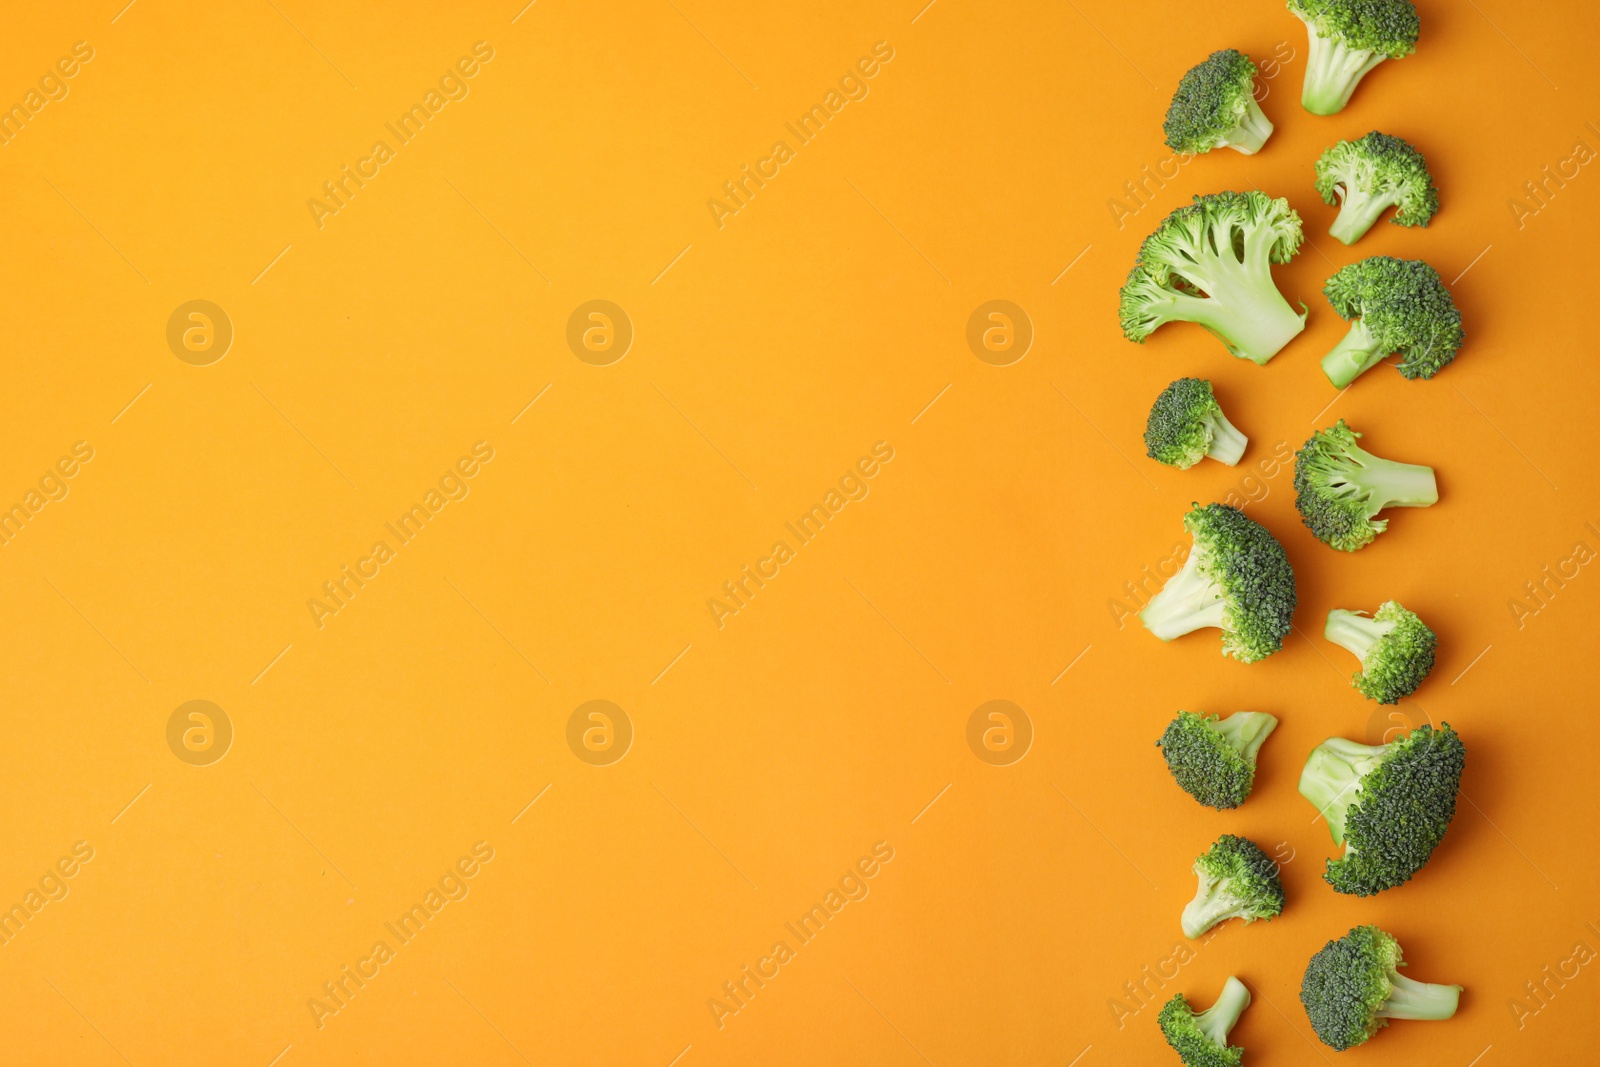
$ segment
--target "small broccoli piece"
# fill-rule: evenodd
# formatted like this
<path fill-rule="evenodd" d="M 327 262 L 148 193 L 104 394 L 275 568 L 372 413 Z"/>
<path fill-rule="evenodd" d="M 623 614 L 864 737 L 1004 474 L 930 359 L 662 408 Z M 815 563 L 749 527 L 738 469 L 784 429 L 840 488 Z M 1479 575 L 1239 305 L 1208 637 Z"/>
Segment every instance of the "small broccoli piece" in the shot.
<path fill-rule="evenodd" d="M 1157 398 L 1150 411 L 1144 437 L 1148 456 L 1164 464 L 1182 469 L 1191 467 L 1207 456 L 1231 466 L 1237 464 L 1249 440 L 1228 421 L 1215 399 L 1211 383 L 1205 379 L 1181 378 L 1169 384 Z"/>
<path fill-rule="evenodd" d="M 1276 717 L 1262 712 L 1237 712 L 1225 718 L 1180 711 L 1155 744 L 1161 748 L 1170 772 L 1181 788 L 1202 804 L 1221 810 L 1237 808 L 1251 793 L 1258 750 L 1279 723 Z"/>
<path fill-rule="evenodd" d="M 1426 227 L 1439 208 L 1438 193 L 1423 156 L 1406 141 L 1374 130 L 1356 141 L 1341 141 L 1326 150 L 1315 165 L 1315 187 L 1327 205 L 1340 203 L 1340 213 L 1328 232 L 1347 246 L 1360 239 L 1389 207 L 1399 207 L 1392 221 L 1396 225 Z"/>
<path fill-rule="evenodd" d="M 1313 1028 L 1324 1043 L 1339 1052 L 1364 1043 L 1391 1019 L 1446 1020 L 1455 1014 L 1463 987 L 1419 982 L 1400 975 L 1397 970 L 1404 965 L 1401 947 L 1394 937 L 1374 925 L 1356 927 L 1343 937 L 1330 941 L 1312 957 L 1304 974 L 1300 998 Z"/>
<path fill-rule="evenodd" d="M 1251 1001 L 1249 990 L 1235 977 L 1230 976 L 1226 981 L 1221 994 L 1212 1007 L 1202 1012 L 1194 1013 L 1183 994 L 1177 994 L 1165 1004 L 1158 1017 L 1158 1022 L 1169 1045 L 1177 1052 L 1184 1067 L 1241 1067 L 1244 1049 L 1226 1044 L 1228 1034 Z"/>
<path fill-rule="evenodd" d="M 1241 918 L 1247 923 L 1260 919 L 1271 919 L 1282 912 L 1284 900 L 1278 865 L 1254 843 L 1246 838 L 1224 834 L 1205 853 L 1196 859 L 1193 869 L 1198 879 L 1197 893 L 1183 911 L 1181 922 L 1184 935 L 1193 940 L 1215 925 L 1232 918 Z"/>
<path fill-rule="evenodd" d="M 1388 520 L 1373 518 L 1386 507 L 1428 507 L 1439 500 L 1433 468 L 1383 459 L 1362 449 L 1356 442 L 1363 435 L 1353 430 L 1341 419 L 1334 427 L 1316 431 L 1296 453 L 1295 474 L 1296 505 L 1303 522 L 1318 539 L 1336 549 L 1353 552 L 1370 543 L 1387 528 Z"/>
<path fill-rule="evenodd" d="M 1250 664 L 1279 650 L 1290 627 L 1296 600 L 1293 570 L 1281 545 L 1264 526 L 1250 519 L 1237 507 L 1215 503 L 1202 506 L 1195 504 L 1183 521 L 1194 542 L 1182 569 L 1149 601 L 1139 616 L 1145 627 L 1164 642 L 1205 627 L 1221 628 L 1223 653 Z"/>
<path fill-rule="evenodd" d="M 1447 723 L 1436 729 L 1426 724 L 1383 746 L 1370 746 L 1340 738 L 1330 738 L 1311 752 L 1300 778 L 1299 791 L 1326 818 L 1335 844 L 1345 844 L 1344 856 L 1327 862 L 1323 878 L 1338 892 L 1365 897 L 1406 882 L 1425 865 L 1453 821 L 1466 749 L 1455 732 Z"/>
<path fill-rule="evenodd" d="M 1325 637 L 1360 658 L 1362 669 L 1353 676 L 1352 685 L 1365 696 L 1382 704 L 1394 704 L 1417 689 L 1433 668 L 1437 643 L 1436 635 L 1419 617 L 1392 599 L 1381 605 L 1375 616 L 1339 609 L 1330 610 L 1325 629 Z"/>
<path fill-rule="evenodd" d="M 1293 310 L 1273 282 L 1270 264 L 1288 262 L 1299 250 L 1303 237 L 1301 221 L 1285 199 L 1273 199 L 1255 190 L 1248 193 L 1225 192 L 1194 197 L 1194 204 L 1176 209 L 1146 238 L 1121 293 L 1119 315 L 1125 337 L 1139 344 L 1166 322 L 1183 321 L 1199 324 L 1217 336 L 1232 354 L 1263 365 L 1304 329 L 1306 313 Z"/>
<path fill-rule="evenodd" d="M 1400 59 L 1413 53 L 1420 33 L 1420 18 L 1411 0 L 1288 0 L 1288 9 L 1308 26 L 1309 52 L 1302 96 L 1303 107 L 1312 114 L 1331 115 L 1343 110 L 1361 79 L 1385 59 Z"/>
<path fill-rule="evenodd" d="M 1200 154 L 1222 147 L 1232 147 L 1246 156 L 1257 152 L 1275 129 L 1257 104 L 1254 94 L 1254 78 L 1258 69 L 1250 58 L 1237 50 L 1225 49 L 1215 52 L 1184 75 L 1172 100 L 1163 125 L 1167 145 L 1178 153 Z"/>
<path fill-rule="evenodd" d="M 1344 267 L 1329 279 L 1323 291 L 1337 312 L 1352 324 L 1344 339 L 1322 359 L 1322 369 L 1332 383 L 1342 389 L 1391 353 L 1400 352 L 1403 358 L 1396 368 L 1407 379 L 1430 378 L 1454 359 L 1464 339 L 1460 313 L 1438 273 L 1425 262 L 1375 256 Z"/>

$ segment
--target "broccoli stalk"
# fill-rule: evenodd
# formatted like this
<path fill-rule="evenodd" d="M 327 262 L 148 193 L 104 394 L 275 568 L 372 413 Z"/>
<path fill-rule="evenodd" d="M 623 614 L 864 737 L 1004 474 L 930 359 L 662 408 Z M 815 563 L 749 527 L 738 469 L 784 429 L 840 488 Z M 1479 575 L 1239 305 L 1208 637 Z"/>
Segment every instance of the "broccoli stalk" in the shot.
<path fill-rule="evenodd" d="M 1420 30 L 1420 21 L 1411 0 L 1288 0 L 1288 9 L 1308 26 L 1309 50 L 1302 99 L 1303 108 L 1316 115 L 1331 115 L 1343 110 L 1361 79 L 1386 58 L 1400 59 L 1414 51 Z"/>
<path fill-rule="evenodd" d="M 1303 769 L 1298 788 L 1302 796 L 1314 805 L 1326 821 L 1336 845 L 1344 845 L 1346 817 L 1349 807 L 1355 800 L 1361 780 L 1382 763 L 1389 750 L 1387 745 L 1371 746 L 1337 737 L 1326 740 L 1313 751 Z"/>
<path fill-rule="evenodd" d="M 1340 36 L 1321 36 L 1309 23 L 1309 51 L 1302 98 L 1303 107 L 1311 113 L 1325 116 L 1335 114 L 1347 105 L 1361 79 L 1389 56 L 1382 53 L 1360 48 L 1353 48 Z"/>
<path fill-rule="evenodd" d="M 1374 517 L 1386 507 L 1428 507 L 1439 501 L 1435 472 L 1428 466 L 1388 460 L 1362 449 L 1357 442 L 1361 435 L 1341 420 L 1335 426 L 1315 432 L 1296 454 L 1295 471 L 1296 506 L 1305 525 L 1323 542 L 1342 551 L 1357 551 L 1387 529 L 1388 520 Z"/>
<path fill-rule="evenodd" d="M 1391 970 L 1386 977 L 1391 984 L 1390 994 L 1376 1014 L 1378 1018 L 1409 1020 L 1440 1021 L 1452 1018 L 1458 1007 L 1460 994 L 1463 990 L 1462 986 L 1419 982 Z"/>
<path fill-rule="evenodd" d="M 1460 986 L 1418 982 L 1400 975 L 1398 969 L 1404 965 L 1402 951 L 1397 939 L 1374 925 L 1353 928 L 1343 937 L 1330 941 L 1312 957 L 1304 974 L 1300 998 L 1313 1028 L 1324 1043 L 1339 1052 L 1364 1043 L 1391 1019 L 1444 1020 L 1455 1015 L 1462 990 Z"/>
<path fill-rule="evenodd" d="M 1246 838 L 1224 834 L 1194 862 L 1193 870 L 1197 876 L 1197 893 L 1182 912 L 1181 923 L 1184 936 L 1195 939 L 1216 924 L 1238 917 L 1248 923 L 1258 919 L 1270 919 L 1281 913 L 1284 903 L 1284 893 L 1277 864 L 1254 843 Z"/>
<path fill-rule="evenodd" d="M 1400 352 L 1403 358 L 1397 368 L 1406 379 L 1430 378 L 1455 358 L 1464 338 L 1460 314 L 1449 292 L 1436 271 L 1425 262 L 1387 257 L 1374 257 L 1343 267 L 1328 280 L 1323 291 L 1338 314 L 1353 322 L 1345 337 L 1322 359 L 1321 367 L 1332 384 L 1342 389 L 1393 352 Z"/>
<path fill-rule="evenodd" d="M 1169 1045 L 1177 1052 L 1184 1067 L 1238 1067 L 1242 1062 L 1243 1048 L 1227 1045 L 1227 1036 L 1252 1000 L 1247 986 L 1231 975 L 1226 981 L 1221 994 L 1211 1008 L 1195 1014 L 1182 993 L 1177 994 L 1165 1004 L 1158 1017 L 1158 1023 Z"/>
<path fill-rule="evenodd" d="M 1362 669 L 1352 678 L 1352 685 L 1364 695 L 1383 704 L 1394 704 L 1417 689 L 1433 668 L 1437 644 L 1436 635 L 1419 617 L 1396 601 L 1390 600 L 1381 605 L 1376 615 L 1369 617 L 1364 613 L 1338 609 L 1329 612 L 1324 636 L 1360 658 Z"/>

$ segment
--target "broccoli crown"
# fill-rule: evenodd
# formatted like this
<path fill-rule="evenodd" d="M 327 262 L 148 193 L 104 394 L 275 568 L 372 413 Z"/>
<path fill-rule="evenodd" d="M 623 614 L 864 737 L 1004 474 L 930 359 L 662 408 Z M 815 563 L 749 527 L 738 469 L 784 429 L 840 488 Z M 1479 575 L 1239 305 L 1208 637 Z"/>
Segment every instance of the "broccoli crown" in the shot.
<path fill-rule="evenodd" d="M 1229 976 L 1217 1002 L 1204 1012 L 1195 1013 L 1182 993 L 1177 994 L 1164 1005 L 1158 1017 L 1158 1023 L 1169 1045 L 1177 1052 L 1184 1067 L 1241 1067 L 1243 1048 L 1227 1045 L 1227 1035 L 1250 1000 L 1250 993 L 1237 978 Z"/>
<path fill-rule="evenodd" d="M 1335 737 L 1314 749 L 1302 773 L 1299 791 L 1323 812 L 1335 841 L 1347 846 L 1344 856 L 1328 861 L 1323 878 L 1338 892 L 1365 897 L 1407 882 L 1426 864 L 1454 818 L 1466 748 L 1447 722 L 1436 729 L 1426 724 L 1384 746 L 1367 746 Z"/>
<path fill-rule="evenodd" d="M 1167 145 L 1176 152 L 1198 154 L 1230 143 L 1229 135 L 1236 131 L 1254 103 L 1254 78 L 1258 68 L 1249 57 L 1233 48 L 1213 52 L 1206 60 L 1190 69 L 1182 78 L 1169 107 L 1163 126 Z"/>
<path fill-rule="evenodd" d="M 1397 369 L 1406 379 L 1430 378 L 1454 359 L 1464 339 L 1461 316 L 1450 293 L 1433 267 L 1421 261 L 1377 256 L 1348 265 L 1329 278 L 1323 291 L 1337 312 L 1347 320 L 1358 320 L 1351 333 L 1360 338 L 1347 353 L 1362 364 L 1356 375 L 1390 353 L 1400 352 L 1402 360 Z M 1334 353 L 1352 343 L 1349 336 Z"/>
<path fill-rule="evenodd" d="M 1190 938 L 1197 937 L 1216 924 L 1231 918 L 1241 918 L 1247 923 L 1259 919 L 1270 919 L 1281 913 L 1285 901 L 1278 865 L 1253 842 L 1246 838 L 1224 834 L 1194 863 L 1198 883 L 1197 894 L 1185 908 L 1182 918 L 1183 933 Z"/>
<path fill-rule="evenodd" d="M 1384 602 L 1373 617 L 1340 609 L 1330 612 L 1325 632 L 1327 637 L 1359 657 L 1362 669 L 1353 676 L 1352 685 L 1365 696 L 1382 704 L 1393 704 L 1416 690 L 1434 666 L 1437 643 L 1436 635 L 1418 616 L 1395 600 Z"/>
<path fill-rule="evenodd" d="M 1360 433 L 1349 428 L 1342 419 L 1332 427 L 1316 431 L 1296 453 L 1294 481 L 1297 509 L 1304 523 L 1320 541 L 1342 551 L 1357 551 L 1387 529 L 1388 520 L 1373 518 L 1387 506 L 1429 506 L 1438 500 L 1436 480 L 1432 468 L 1383 459 L 1358 446 Z"/>
<path fill-rule="evenodd" d="M 1288 0 L 1288 9 L 1302 19 L 1317 37 L 1335 38 L 1349 50 L 1375 52 L 1392 59 L 1402 58 L 1414 52 L 1420 33 L 1420 19 L 1412 0 Z"/>
<path fill-rule="evenodd" d="M 1330 941 L 1310 959 L 1304 975 L 1300 997 L 1311 1024 L 1323 1042 L 1339 1052 L 1365 1042 L 1391 1019 L 1445 1020 L 1453 1016 L 1459 1004 L 1460 986 L 1417 982 L 1398 973 L 1404 964 L 1401 947 L 1394 937 L 1374 925 L 1355 927 L 1343 937 Z"/>
<path fill-rule="evenodd" d="M 1157 327 L 1174 320 L 1198 323 L 1217 335 L 1234 355 L 1263 364 L 1304 328 L 1304 315 L 1295 313 L 1271 280 L 1270 263 L 1287 263 L 1298 251 L 1303 239 L 1301 220 L 1286 201 L 1253 190 L 1247 193 L 1227 192 L 1195 196 L 1193 204 L 1176 209 L 1142 242 L 1135 265 L 1121 291 L 1119 315 L 1125 337 L 1141 344 Z"/>
<path fill-rule="evenodd" d="M 1221 810 L 1231 809 L 1241 805 L 1252 791 L 1258 749 L 1277 724 L 1277 719 L 1269 714 L 1256 712 L 1237 712 L 1226 719 L 1181 710 L 1155 744 L 1161 748 L 1171 774 L 1181 788 L 1202 804 Z"/>
<path fill-rule="evenodd" d="M 1167 386 L 1154 402 L 1148 417 L 1144 437 L 1148 456 L 1166 465 L 1186 469 L 1198 463 L 1211 449 L 1215 438 L 1237 433 L 1227 421 L 1214 397 L 1212 384 L 1204 379 L 1180 378 Z"/>
<path fill-rule="evenodd" d="M 1340 222 L 1335 224 L 1334 235 L 1349 244 L 1360 237 L 1388 206 L 1399 206 L 1393 220 L 1396 225 L 1426 226 L 1438 209 L 1438 193 L 1423 156 L 1406 141 L 1374 130 L 1356 141 L 1341 141 L 1326 150 L 1315 165 L 1316 189 L 1326 204 L 1342 203 Z"/>

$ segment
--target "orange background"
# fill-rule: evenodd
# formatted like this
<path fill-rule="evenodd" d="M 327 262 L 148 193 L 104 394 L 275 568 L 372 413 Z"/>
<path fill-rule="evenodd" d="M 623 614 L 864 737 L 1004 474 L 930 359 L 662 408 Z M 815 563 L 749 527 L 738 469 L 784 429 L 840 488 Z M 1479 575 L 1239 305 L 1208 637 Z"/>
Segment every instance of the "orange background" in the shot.
<path fill-rule="evenodd" d="M 1327 939 L 1370 920 L 1400 937 L 1417 978 L 1467 987 L 1453 1022 L 1396 1024 L 1347 1059 L 1370 1064 L 1570 1063 L 1593 1050 L 1600 984 L 1590 965 L 1519 1016 L 1509 1002 L 1599 937 L 1591 666 L 1600 607 L 1593 562 L 1521 617 L 1509 605 L 1544 568 L 1599 549 L 1592 278 L 1600 181 L 1586 165 L 1539 204 L 1522 187 L 1600 139 L 1592 5 L 1424 2 L 1420 52 L 1370 74 L 1344 114 L 1316 119 L 1298 107 L 1306 31 L 1279 5 L 934 2 L 731 5 L 710 0 L 361 5 L 114 0 L 15 8 L 0 43 L 0 102 L 19 100 L 81 39 L 95 54 L 1 152 L 7 357 L 0 399 L 0 503 L 19 502 L 78 440 L 95 454 L 0 553 L 6 728 L 0 902 L 19 902 L 78 840 L 94 855 L 0 952 L 0 1044 L 7 1062 L 93 1064 L 1115 1064 L 1172 1063 L 1153 1018 L 1173 991 L 1208 1005 L 1230 972 L 1257 991 L 1234 1035 L 1255 1065 L 1319 1062 L 1296 994 L 1305 959 Z M 1440 633 L 1439 666 L 1394 723 L 1449 720 L 1470 748 L 1462 805 L 1448 839 L 1415 882 L 1367 901 L 1336 896 L 1318 878 L 1332 842 L 1294 786 L 1306 752 L 1331 733 L 1366 739 L 1393 724 L 1348 686 L 1353 660 L 1319 637 L 1324 613 L 1395 596 Z M 1234 360 L 1196 326 L 1172 325 L 1138 348 L 1119 337 L 1115 295 L 1143 235 L 1191 194 L 1250 185 L 1292 200 L 1311 240 L 1278 283 L 1312 308 L 1309 329 L 1265 369 Z M 1214 632 L 1160 645 L 1113 604 L 1181 542 L 1184 509 L 1234 493 L 1284 541 L 1300 579 L 1299 635 L 1249 668 L 1220 657 Z M 1319 292 L 1336 266 L 1381 253 L 1427 258 L 1454 287 L 1470 338 L 1458 361 L 1429 383 L 1374 369 L 1338 401 L 1315 364 L 1345 329 Z M 1443 497 L 1352 557 L 1323 548 L 1296 521 L 1289 470 L 1257 464 L 1341 415 L 1382 455 L 1436 466 Z M 1278 129 L 1260 157 L 1214 152 L 1116 213 L 1108 203 L 1168 158 L 1159 123 L 1180 73 L 1218 46 L 1266 59 L 1285 41 L 1263 107 Z M 1326 144 L 1377 127 L 1417 143 L 1438 176 L 1444 208 L 1426 232 L 1380 224 L 1353 250 L 1330 240 L 1311 165 Z M 1278 714 L 1250 803 L 1219 815 L 1180 794 L 1151 744 L 1177 708 Z M 1221 832 L 1245 832 L 1285 860 L 1286 913 L 1179 953 L 1191 859 Z M 1207 375 L 1252 445 L 1241 466 L 1172 471 L 1143 458 L 1140 433 L 1151 398 L 1180 374 Z M 494 51 L 455 100 L 320 229 L 307 204 L 480 39 Z M 881 440 L 894 450 L 868 487 L 720 630 L 706 605 Z M 494 459 L 337 614 L 315 623 L 307 604 L 481 440 Z M 853 902 L 720 1029 L 708 1005 L 880 841 L 894 852 Z M 335 1015 L 307 1007 L 480 840 L 494 858 Z M 997 368 L 967 349 L 967 316 L 991 298 L 1024 307 L 1036 333 L 1025 359 Z M 636 334 L 622 361 L 593 367 L 567 349 L 567 317 L 591 298 L 623 307 Z M 1020 763 L 986 766 L 965 741 L 972 710 L 998 698 L 1024 708 L 1036 736 Z M 224 308 L 236 334 L 224 359 L 194 367 L 167 348 L 167 318 L 191 298 Z M 223 708 L 236 736 L 220 763 L 186 765 L 165 740 L 173 709 L 198 698 Z M 566 743 L 572 710 L 597 698 L 622 707 L 635 733 L 625 759 L 592 767 Z M 798 148 L 785 129 L 881 40 L 894 52 L 815 142 Z M 796 156 L 721 229 L 705 203 L 782 138 Z"/>

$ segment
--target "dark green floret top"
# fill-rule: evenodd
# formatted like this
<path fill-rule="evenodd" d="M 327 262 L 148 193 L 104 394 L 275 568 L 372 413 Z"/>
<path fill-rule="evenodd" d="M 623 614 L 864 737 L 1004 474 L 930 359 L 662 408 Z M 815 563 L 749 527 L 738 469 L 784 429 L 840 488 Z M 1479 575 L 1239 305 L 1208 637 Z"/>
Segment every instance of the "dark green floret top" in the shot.
<path fill-rule="evenodd" d="M 1304 974 L 1300 998 L 1312 1027 L 1324 1043 L 1339 1052 L 1364 1043 L 1391 1019 L 1440 1021 L 1451 1018 L 1457 1010 L 1462 986 L 1418 982 L 1398 974 L 1404 964 L 1401 947 L 1394 937 L 1374 925 L 1356 927 L 1340 938 L 1330 941 L 1312 957 Z"/>
<path fill-rule="evenodd" d="M 1438 192 L 1423 156 L 1406 141 L 1374 130 L 1356 141 L 1341 141 L 1326 150 L 1315 165 L 1315 188 L 1326 204 L 1340 204 L 1340 212 L 1329 233 L 1348 246 L 1361 238 L 1389 207 L 1398 208 L 1391 222 L 1397 225 L 1426 227 L 1439 208 Z"/>
<path fill-rule="evenodd" d="M 1273 715 L 1259 712 L 1237 712 L 1225 718 L 1180 710 L 1156 743 L 1161 749 L 1171 774 L 1179 786 L 1200 803 L 1222 811 L 1241 805 L 1252 791 L 1258 750 L 1279 723 Z"/>
<path fill-rule="evenodd" d="M 1335 310 L 1352 324 L 1345 338 L 1322 360 L 1322 368 L 1333 385 L 1342 389 L 1393 352 L 1403 357 L 1397 368 L 1405 379 L 1431 378 L 1454 359 L 1464 339 L 1461 316 L 1449 291 L 1434 268 L 1421 261 L 1378 256 L 1346 266 L 1328 279 L 1323 291 Z"/>
<path fill-rule="evenodd" d="M 1158 1023 L 1166 1040 L 1178 1055 L 1183 1067 L 1241 1067 L 1244 1049 L 1227 1045 L 1227 1036 L 1251 1000 L 1249 990 L 1235 977 L 1229 976 L 1215 1005 L 1203 1012 L 1195 1013 L 1182 993 L 1177 994 L 1164 1005 L 1158 1017 Z"/>
<path fill-rule="evenodd" d="M 1233 48 L 1215 52 L 1184 75 L 1170 104 L 1163 126 L 1167 145 L 1177 153 L 1200 154 L 1221 147 L 1231 147 L 1247 155 L 1258 151 L 1273 131 L 1273 125 L 1261 111 L 1254 96 L 1254 80 L 1258 68 L 1249 57 Z"/>

